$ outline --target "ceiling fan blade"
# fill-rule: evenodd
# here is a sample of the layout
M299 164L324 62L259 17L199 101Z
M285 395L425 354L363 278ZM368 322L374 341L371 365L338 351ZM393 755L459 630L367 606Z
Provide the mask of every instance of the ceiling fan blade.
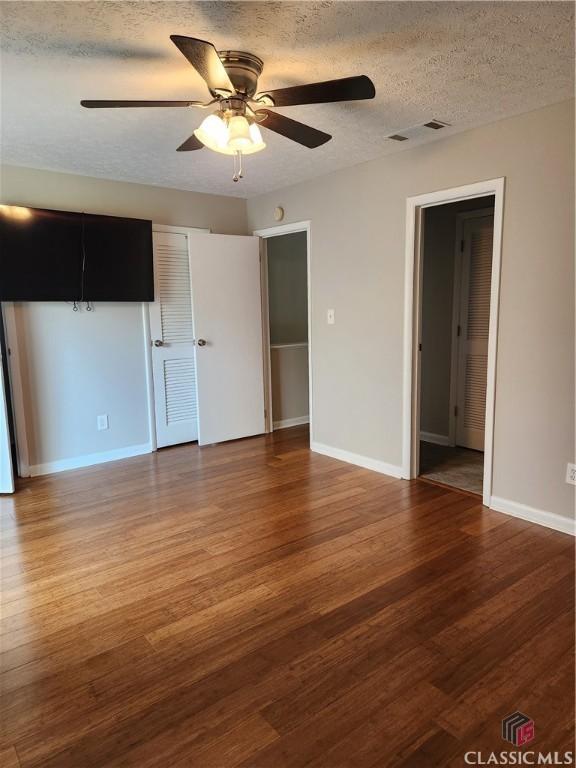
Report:
M235 89L213 44L202 40L178 35L171 35L170 38L173 42L206 82L210 91L225 95L235 93Z
M259 110L255 113L259 118L259 124L298 143L310 148L315 148L329 141L332 136L309 126L279 114L266 110Z
M304 85L296 86L261 92L257 97L268 96L272 99L275 107L357 100L372 99L375 95L375 88L371 80L365 75L357 76Z
M122 101L118 100L81 100L81 106L88 108L119 108L142 107L185 107L202 106L205 102L197 101L154 101L126 100Z
M177 151L190 151L202 149L205 145L193 134L177 148Z

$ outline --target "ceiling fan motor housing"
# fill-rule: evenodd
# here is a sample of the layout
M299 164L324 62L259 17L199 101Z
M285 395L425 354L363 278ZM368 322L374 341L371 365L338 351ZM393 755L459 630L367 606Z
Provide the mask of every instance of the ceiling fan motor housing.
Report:
M238 51L219 51L218 54L237 93L248 98L252 97L256 93L258 80L263 68L263 61L256 56L250 53ZM218 94L211 92L215 96Z

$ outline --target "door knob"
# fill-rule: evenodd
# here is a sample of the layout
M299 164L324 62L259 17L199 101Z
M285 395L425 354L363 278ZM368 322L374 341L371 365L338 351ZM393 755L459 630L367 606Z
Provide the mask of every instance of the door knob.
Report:
M207 344L206 340L202 338L197 340L197 345L203 347L201 346L205 346Z
M157 339L153 341L154 346L157 347L162 347L164 344L163 340Z

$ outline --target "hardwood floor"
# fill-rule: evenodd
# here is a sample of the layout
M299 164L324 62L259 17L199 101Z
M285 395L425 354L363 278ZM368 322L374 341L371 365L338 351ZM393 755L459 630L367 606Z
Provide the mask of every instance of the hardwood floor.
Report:
M574 698L573 540L567 536L482 508L476 498L419 481L399 481L308 452L306 428L298 428L214 447L184 446L117 463L23 481L15 498L2 498L3 567L2 666L2 765L28 767L250 768L400 766L462 766L464 752L514 749L501 739L501 718L519 710L535 720L536 737L529 748L565 751L573 748Z

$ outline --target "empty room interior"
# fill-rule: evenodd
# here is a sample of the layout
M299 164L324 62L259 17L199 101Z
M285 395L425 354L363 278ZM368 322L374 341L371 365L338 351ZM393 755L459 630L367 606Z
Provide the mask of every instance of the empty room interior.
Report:
M575 377L574 2L387 2L8 1L0 3L0 492L2 608L0 618L0 765L7 768L439 768L472 765L575 765L574 696Z

